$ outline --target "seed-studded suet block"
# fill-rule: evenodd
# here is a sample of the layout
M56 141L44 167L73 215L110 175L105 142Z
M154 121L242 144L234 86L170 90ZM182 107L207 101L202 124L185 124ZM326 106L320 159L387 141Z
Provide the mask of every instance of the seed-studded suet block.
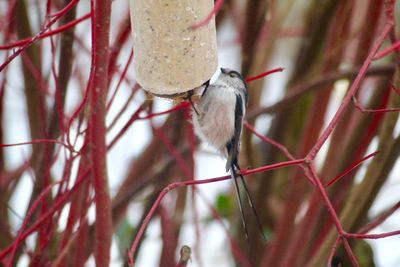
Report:
M172 95L181 94L201 85L213 75L217 67L216 32L214 19L210 20L208 24L197 28L192 27L207 16L213 8L213 0L176 0L172 1L164 0L130 0L130 7L134 49L134 67L137 81L148 92L158 95Z

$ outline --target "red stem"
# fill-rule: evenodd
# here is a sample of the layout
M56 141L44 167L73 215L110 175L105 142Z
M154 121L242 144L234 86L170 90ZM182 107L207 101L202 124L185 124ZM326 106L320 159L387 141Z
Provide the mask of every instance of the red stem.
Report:
M341 240L341 238L339 237L337 237L333 245L332 246L331 250L328 257L328 267L331 267L332 261L336 250L338 245Z
M246 121L245 120L244 125L248 130L249 130L255 135L265 142L272 145L273 146L282 151L285 156L289 159L291 160L295 160L295 158L288 150L285 146L259 133ZM309 181L311 184L315 186L315 184L314 180L310 175L308 172L308 171L303 165L299 165L299 166L304 172L305 176Z
M386 56L392 52L398 50L400 47L400 41L397 41L389 47L377 53L373 59L375 60L380 59Z
M351 262L354 267L360 267L360 266L355 256L354 255L350 246L347 239L346 238L342 238L342 241L344 245L346 252L347 252Z
M49 208L46 212L47 213L42 214L34 224L20 236L19 241L21 241L25 239L40 227L42 226L43 222L50 218L50 217L54 215L55 211L61 209L66 202L70 200L71 195L76 192L76 191L80 186L83 181L87 178L88 172L84 172L82 176L78 178L75 185L58 199L56 201L53 206ZM3 249L0 253L0 260L4 258L7 254L11 252L13 248L13 244L11 244L11 245Z
M376 151L355 162L350 166L343 172L334 178L325 185L325 187L328 187L337 182L337 181L351 172L361 164L368 159L374 156L380 152L378 151Z
M50 193L54 186L59 184L61 182L57 182L52 184L51 184L46 187L35 200L29 209L20 228L16 237L15 240L12 245L12 249L10 257L9 256L8 261L6 264L7 267L9 266L11 267L12 265L14 256L19 244L23 241L24 238L22 237L24 229L28 223L33 213L45 197Z
M126 63L124 68L121 74L115 89L107 105L107 111L108 111L114 100L124 79L128 70L129 67L132 61L133 57L133 51L131 51L131 52Z
M138 248L141 239L145 231L157 208L160 204L165 195L170 191L177 188L185 186L204 184L212 183L230 179L232 176L228 175L209 179L199 180L192 180L180 182L172 183L167 186L163 189L154 203L143 221L136 235L133 243L128 253L128 263L130 267L134 267L134 261L133 256ZM297 165L302 163L305 161L302 159L297 159L299 160L294 160L282 162L261 167L250 170L245 170L241 171L241 175L247 175L261 172L287 166Z
M325 189L322 184L321 180L320 179L317 175L314 166L310 163L309 168L309 169L315 180L318 190L319 191L321 195L333 222L339 235L343 237L342 240L345 247L347 253L354 267L359 267L358 261L357 261L345 236L345 233L343 229L340 221L335 210L334 209Z
M246 82L250 82L254 80L256 80L269 75L277 72L281 72L284 71L284 68L280 67L278 68L276 68L262 73L257 75L246 78Z
M0 147L9 147L25 145L41 144L45 143L54 144L59 144L63 146L72 152L76 152L72 146L65 143L59 140L49 139L37 139L29 141L17 143L9 144L0 144Z
M347 106L357 91L361 84L365 76L367 70L373 58L377 52L386 37L394 25L392 21L388 21L385 26L382 32L377 39L371 51L366 59L363 64L358 74L341 104L337 111L325 130L323 132L318 140L306 157L307 160L312 161L316 156L319 151L337 125L339 120L344 112Z
M162 129L153 127L155 135L158 138L163 142L168 151L175 160L177 164L182 171L187 181L188 180L194 180L190 178L193 177L193 173L192 169L179 152L174 146L168 139L163 132Z
M139 119L139 114L142 112L146 105L146 103L143 103L134 113L126 123L121 129L111 142L107 145L107 149L108 149L112 148L121 137L129 128L133 123L134 122Z
M76 5L79 1L80 0L71 0L71 2L61 10L57 13L57 15L52 18L42 29L42 30L33 37L25 44L16 51L10 56L7 59L7 60L0 65L0 72L11 62L24 50L30 46L36 41L40 38L41 35L45 32L66 13Z
M95 193L96 211L95 244L95 256L96 266L105 267L109 267L112 230L112 225L111 208L108 184L106 158L107 152L107 148L105 140L106 130L105 122L106 110L106 99L108 83L109 40L111 4L111 0L95 1L91 0L92 16L92 63L90 79L89 96L90 113L89 124L89 135L90 155L92 167L91 171Z
M82 22L91 17L91 13L89 13L77 19L76 19L50 31L43 33L39 35L38 39L42 39L58 34L67 30L68 29L73 27L81 22ZM30 42L33 37L28 37L30 38L25 38L21 40L16 41L12 43L0 46L0 50L6 50L25 45Z
M147 116L143 117L139 117L140 120L145 120L158 116L165 115L170 113L181 109L189 106L191 104L188 102L184 102L182 103L177 105L167 110L161 112L148 114Z
M347 238L360 239L379 239L397 235L400 235L400 230L396 230L396 231L389 232L378 234L358 234L348 233L344 233L343 236Z
M400 208L400 201L399 201L390 208L377 217L359 230L358 233L362 234L370 231L379 225L384 221L391 215Z

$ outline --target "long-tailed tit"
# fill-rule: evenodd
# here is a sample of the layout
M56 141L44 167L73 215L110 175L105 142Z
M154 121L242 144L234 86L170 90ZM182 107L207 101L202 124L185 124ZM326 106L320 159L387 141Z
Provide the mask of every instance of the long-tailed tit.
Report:
M245 230L246 238L248 238L248 231L243 209L241 196L238 183L236 178L240 168L238 162L238 156L243 125L243 120L245 115L248 99L247 86L241 74L236 71L224 68L221 68L221 73L217 80L210 86L207 82L201 97L193 106L193 120L194 130L197 136L203 141L218 149L227 159L226 166L226 171L230 171L234 183L242 219L243 226ZM254 205L243 176L239 172L239 176L245 191L251 208L255 216L260 231L263 236L262 227Z

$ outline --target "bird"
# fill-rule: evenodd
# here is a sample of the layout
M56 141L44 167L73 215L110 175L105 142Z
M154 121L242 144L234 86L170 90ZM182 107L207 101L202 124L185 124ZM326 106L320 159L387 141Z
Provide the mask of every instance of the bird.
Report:
M210 85L209 81L203 84L204 89L199 99L194 103L192 103L192 120L194 131L201 141L207 143L217 149L226 159L226 163L225 170L230 172L231 177L234 182L242 222L245 232L246 239L248 240L248 229L246 219L243 208L242 199L237 179L238 175L242 184L250 206L255 217L261 234L265 239L259 217L244 178L240 173L241 169L238 162L238 157L243 126L246 109L249 99L246 82L240 73L234 70L226 68L221 68L221 73L214 83Z

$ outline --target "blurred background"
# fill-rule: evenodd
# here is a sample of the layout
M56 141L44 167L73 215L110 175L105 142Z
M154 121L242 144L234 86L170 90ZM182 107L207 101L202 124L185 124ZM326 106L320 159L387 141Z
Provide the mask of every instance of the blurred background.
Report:
M100 211L108 212L113 223L104 229L112 234L109 266L127 266L127 252L141 224L163 188L174 182L205 179L226 175L224 160L209 146L199 143L193 132L188 105L162 115L156 115L175 106L171 100L148 97L136 83L132 65L133 58L128 1L114 0L111 4L108 63L102 67L106 70L104 132L107 149L104 153L109 191L109 207L96 206L96 183L89 127L94 113L90 93L93 67L92 54L101 35L92 36L90 1L47 0L0 0L0 62L3 67L0 73L0 146L0 265L9 266L95 266L96 242ZM246 120L260 134L280 143L295 159L305 157L329 124L388 20L385 12L392 2L383 0L321 1L225 0L216 17L219 66L240 70L244 77L251 77L270 69L282 67L283 71L248 83L250 99ZM332 266L353 266L342 242L335 244L338 233L319 190L308 180L300 165L260 172L246 176L267 240L261 238L250 210L246 211L250 229L249 241L246 241L231 180L171 190L158 206L134 255L136 266L177 266L181 245L192 247L192 260L187 266L326 266L329 256L334 259ZM379 234L400 230L400 188L399 167L400 131L399 114L400 102L398 26L394 25L379 51L397 44L397 49L374 59L351 102L346 107L336 126L314 160L314 166L344 230L350 233ZM360 266L400 267L400 235L376 239L348 239L352 251ZM289 160L284 152L244 128L240 161L242 169L251 169ZM38 39L20 53L15 53L36 35ZM74 4L61 17L56 16L69 2ZM398 17L399 4L395 3L394 18ZM55 18L54 24L45 31L40 31ZM5 66L8 58L14 55L15 59Z

